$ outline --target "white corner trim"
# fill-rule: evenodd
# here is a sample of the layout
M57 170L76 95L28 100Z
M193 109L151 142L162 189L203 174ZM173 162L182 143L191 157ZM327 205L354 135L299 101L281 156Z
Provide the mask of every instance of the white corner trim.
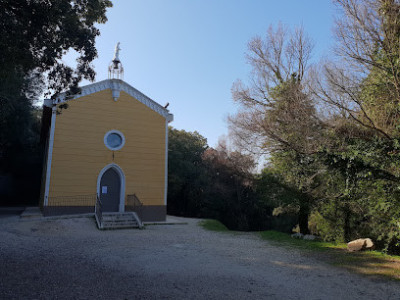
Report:
M165 177L164 198L164 202L165 206L167 206L167 202L168 184L168 123L169 123L168 119L166 119L166 123L165 142Z
M109 79L98 82L82 87L80 94L74 95L69 99L66 99L66 93L62 93L54 102L56 104L68 101L75 99L97 92L107 89L112 89L113 98L116 102L117 97L120 91L124 91L125 92L145 105L165 118L172 121L173 117L166 108L162 106L153 100L136 89L125 82L119 79Z
M53 105L52 110L51 125L50 130L47 159L46 170L45 192L44 195L44 206L48 206L48 200L50 183L51 173L52 156L53 150L54 141L55 125L56 119L57 107Z
M107 148L113 151L116 151L121 149L124 145L126 140L125 137L122 132L121 132L117 130L109 130L104 136L104 143ZM122 140L122 144L117 147L113 148L107 144L107 139L108 135L113 134L111 133L115 133L121 136Z
M111 168L115 170L120 176L121 183L120 194L119 212L124 212L125 208L125 176L123 171L117 164L113 163L111 163L103 168L100 172L98 176L97 183L97 196L100 197L100 189L101 179L103 175L107 170Z

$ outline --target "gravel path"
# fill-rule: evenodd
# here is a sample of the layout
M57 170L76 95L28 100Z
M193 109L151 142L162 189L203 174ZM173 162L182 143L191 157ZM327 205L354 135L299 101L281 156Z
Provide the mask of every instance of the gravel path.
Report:
M237 234L209 232L197 226L197 219L187 219L188 225L147 226L145 230L129 230L101 231L97 230L93 219L87 218L21 221L17 218L0 219L0 299L336 299L400 299L400 283L362 277L320 262L297 251L274 246L250 233Z

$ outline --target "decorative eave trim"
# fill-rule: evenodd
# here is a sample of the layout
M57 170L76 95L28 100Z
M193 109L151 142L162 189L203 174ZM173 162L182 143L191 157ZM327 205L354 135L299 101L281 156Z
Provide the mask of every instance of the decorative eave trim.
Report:
M81 87L81 91L79 94L73 95L66 99L66 93L63 93L52 102L55 104L64 103L68 101L73 100L85 96L108 89L112 90L113 97L115 101L118 99L120 90L125 92L165 118L170 123L173 119L173 115L165 108L159 104L136 89L125 82L119 79L108 79Z

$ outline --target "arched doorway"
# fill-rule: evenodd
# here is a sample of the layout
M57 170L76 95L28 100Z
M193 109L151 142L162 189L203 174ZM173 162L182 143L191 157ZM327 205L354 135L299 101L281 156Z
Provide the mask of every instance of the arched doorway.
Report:
M110 164L104 168L100 173L98 179L97 185L98 195L102 203L103 211L106 212L124 212L125 177L122 169L118 165L114 164Z

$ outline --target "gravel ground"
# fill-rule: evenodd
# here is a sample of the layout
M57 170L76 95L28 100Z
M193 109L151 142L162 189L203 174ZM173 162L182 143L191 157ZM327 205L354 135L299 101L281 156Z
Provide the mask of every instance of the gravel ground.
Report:
M147 226L144 230L97 231L93 218L21 221L16 217L0 218L0 299L336 299L400 299L400 283L364 277L333 267L297 251L278 247L259 239L256 234L250 233L237 234L209 232L196 225L199 220L186 218L188 225Z

